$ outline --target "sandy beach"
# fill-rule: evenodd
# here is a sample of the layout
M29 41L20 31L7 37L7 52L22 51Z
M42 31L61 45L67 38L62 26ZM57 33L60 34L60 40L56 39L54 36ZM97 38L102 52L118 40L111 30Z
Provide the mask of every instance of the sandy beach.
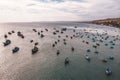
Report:
M119 73L120 75L120 29L112 27L99 25L82 23L72 22L47 22L45 23L22 23L0 24L0 80L119 80L120 78ZM112 72L110 75L106 75L106 68L108 68L109 66L112 70ZM10 40L12 42L6 46L4 46L4 44L6 40ZM33 50L36 46L39 50L32 54L32 48ZM20 50L15 50L15 53L13 53L13 48L14 50L16 46Z

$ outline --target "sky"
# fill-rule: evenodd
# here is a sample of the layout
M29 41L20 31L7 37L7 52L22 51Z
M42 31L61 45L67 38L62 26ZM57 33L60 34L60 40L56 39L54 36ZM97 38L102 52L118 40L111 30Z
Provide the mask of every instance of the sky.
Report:
M101 19L109 18L120 17L120 0L0 0L0 22L27 22L50 21L85 21Z

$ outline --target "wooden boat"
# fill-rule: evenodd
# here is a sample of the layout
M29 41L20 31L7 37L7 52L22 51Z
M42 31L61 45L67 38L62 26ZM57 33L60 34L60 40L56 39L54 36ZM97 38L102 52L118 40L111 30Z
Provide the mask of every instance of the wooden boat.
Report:
M111 75L112 73L112 69L109 67L107 67L105 73L107 75Z
M38 52L38 48L36 47L35 46L32 50L32 54L34 54Z
M6 46L12 43L11 42L8 38L3 44L5 45L3 46Z
M15 53L19 51L19 47L15 47L12 51L12 53Z
M68 63L69 65L69 61L70 62L68 57L66 57L64 62L66 66Z

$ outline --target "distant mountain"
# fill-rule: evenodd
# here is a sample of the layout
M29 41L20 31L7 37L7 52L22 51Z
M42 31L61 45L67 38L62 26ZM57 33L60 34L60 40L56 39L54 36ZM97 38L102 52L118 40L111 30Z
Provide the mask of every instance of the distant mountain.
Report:
M120 28L120 18L110 18L106 19L98 20L90 21L90 23L102 25L110 26Z

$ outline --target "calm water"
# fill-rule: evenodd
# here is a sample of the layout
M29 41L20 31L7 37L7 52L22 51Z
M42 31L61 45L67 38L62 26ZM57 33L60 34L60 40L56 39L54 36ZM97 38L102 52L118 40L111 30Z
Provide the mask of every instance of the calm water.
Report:
M18 23L4 24L0 24L0 80L120 80L120 29L105 26L101 26L90 24L81 23L73 22L58 22L54 23L51 22L47 23ZM31 50L33 47L35 42L39 42L38 49L39 47L39 52L34 55L31 54ZM5 47L3 46L3 42L5 42L4 34L7 34L12 43L9 45ZM105 71L106 67L111 67L113 72L112 75L108 76L105 75ZM55 29L60 31L60 29L66 27L68 31L66 31L62 34L59 32L55 32L58 34L54 35L53 36L53 31L54 33ZM16 46L20 47L20 51L14 54L12 53L12 49ZM22 39L16 35L19 30L20 32L24 34L25 38L23 39ZM65 66L64 61L66 57L69 57L70 61L69 65ZM46 37L40 38L40 36L36 33L38 32L42 33L41 32L42 29L44 36ZM91 59L90 63L85 59L85 55L89 55ZM100 42L101 37L104 37L109 36L108 40L103 40L103 42ZM52 45L56 40L60 40L55 47L52 47ZM92 47L97 43L101 44L95 49ZM108 63L103 63L101 60L104 59L108 59ZM13 30L16 32L11 35L8 35L8 32L12 31ZM116 59L112 60L109 60L108 57L112 56ZM60 50L60 54L57 56L56 54L57 50ZM66 44L65 46L62 39L66 39ZM38 31L36 32L35 32L31 29L35 28ZM86 52L87 48L91 50L91 52ZM74 47L74 52L71 51L71 47ZM76 36L72 39L69 37L73 36L74 35ZM112 41L116 45L111 45L113 44L109 42ZM100 52L97 54L93 53L96 51ZM95 38L95 42L92 41L92 38ZM30 40L34 40L33 43L30 43ZM111 46L115 47L111 50L110 48ZM104 46L107 42L108 46ZM48 30L47 32L45 29L46 27ZM87 45L86 42L90 42ZM68 38L65 36L68 35ZM60 38L57 36L61 36ZM74 27L77 26L77 28Z

